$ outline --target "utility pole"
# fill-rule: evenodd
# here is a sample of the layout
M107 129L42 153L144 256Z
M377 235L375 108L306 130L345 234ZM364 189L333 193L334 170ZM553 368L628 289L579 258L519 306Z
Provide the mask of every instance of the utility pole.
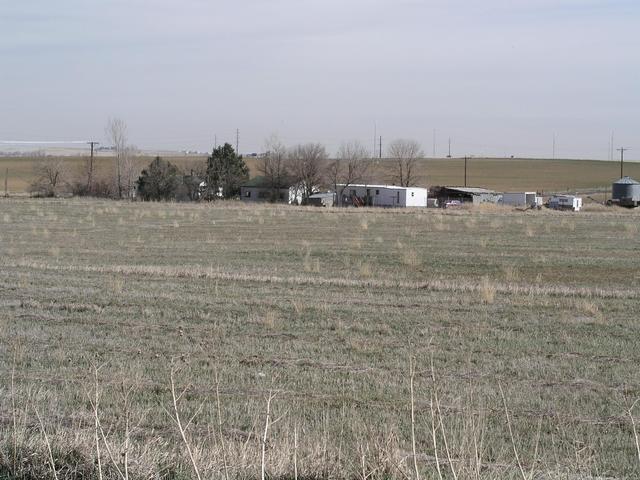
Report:
M239 129L236 129L236 155L239 155Z
M373 134L374 132L373 139L373 144L372 157L375 157L376 150L377 136L377 126L375 120L374 122L374 129Z
M88 175L87 184L87 188L88 192L86 193L90 193L92 188L93 174L94 152L94 147L95 145L99 145L99 142L91 141L90 142L86 142L90 145L90 158Z
M217 148L217 136L218 135L214 134L214 149Z
M447 158L451 158L451 139L449 136L448 143L448 154Z
M556 136L554 132L553 136L552 149L552 159L555 159L556 143Z
M382 159L382 136L380 136L379 139L379 158Z
M434 127L433 132L433 158L437 157L436 156L436 130Z
M464 158L464 186L467 187L467 162L468 158L466 155Z
M8 193L8 183L9 169L7 168L6 167L4 183L5 195L3 196L7 197L9 196Z
M620 161L620 177L621 179L624 175L623 168L624 156L624 152L629 150L629 148L626 148L622 147L616 150L619 151L620 151L621 156Z
M614 148L615 150L614 143L614 131L611 132L610 151L610 160L614 160Z

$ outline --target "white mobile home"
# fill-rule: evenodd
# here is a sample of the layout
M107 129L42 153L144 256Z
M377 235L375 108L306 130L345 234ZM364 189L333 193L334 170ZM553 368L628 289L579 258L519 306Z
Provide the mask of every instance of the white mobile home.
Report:
M542 197L537 196L536 192L503 192L501 203L504 205L517 206L538 207L542 207Z
M377 185L355 184L353 185L337 185L337 189L336 196L342 200L341 205L385 207L427 207L427 189L419 187L405 187L390 185Z

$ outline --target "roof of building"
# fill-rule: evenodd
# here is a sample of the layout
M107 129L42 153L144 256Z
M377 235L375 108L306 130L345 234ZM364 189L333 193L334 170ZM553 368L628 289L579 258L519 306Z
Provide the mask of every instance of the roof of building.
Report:
M635 185L640 184L640 183L628 176L625 176L613 183L616 184L631 184Z
M475 195L488 194L496 194L497 192L488 189L477 187L464 187L446 186L440 187L444 189Z
M418 189L427 190L423 187L406 187L394 185L374 184L349 184L348 187L356 187L377 188L381 188L399 190L405 190ZM345 186L345 184L336 184L341 187Z

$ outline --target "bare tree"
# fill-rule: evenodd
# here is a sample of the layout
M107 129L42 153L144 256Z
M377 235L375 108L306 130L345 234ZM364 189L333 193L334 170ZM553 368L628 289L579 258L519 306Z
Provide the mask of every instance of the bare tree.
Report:
M288 167L294 181L298 184L301 191L303 203L315 192L317 187L323 183L325 170L328 156L325 147L318 143L308 143L306 144L298 145L291 149L288 156Z
M388 156L394 161L392 180L395 184L406 187L414 186L418 180L417 165L418 160L424 156L420 145L416 140L402 139L396 139L389 144L388 151Z
M128 136L127 127L124 121L118 118L110 118L105 129L105 133L114 150L115 156L115 184L118 198L122 198L125 191L127 174L129 177L129 187L130 189L131 177L130 159L129 157L130 153L128 145Z
M290 179L287 162L287 150L285 146L276 135L271 135L265 143L266 154L258 160L257 169L265 179L265 183L271 188L270 201L276 201L278 198L278 190L284 186Z
M136 156L139 149L134 145L127 145L122 159L122 169L123 191L123 195L126 197L133 197L135 190L135 178L140 171L136 161Z
M368 159L370 155L366 148L358 141L342 143L339 149L335 160L329 163L327 170L328 179L333 187L336 195L336 201L338 206L342 205L344 191L351 185L366 180L369 164Z
M35 169L36 178L31 185L31 191L40 195L47 196L54 196L60 193L65 184L68 170L63 158L45 158L37 162Z

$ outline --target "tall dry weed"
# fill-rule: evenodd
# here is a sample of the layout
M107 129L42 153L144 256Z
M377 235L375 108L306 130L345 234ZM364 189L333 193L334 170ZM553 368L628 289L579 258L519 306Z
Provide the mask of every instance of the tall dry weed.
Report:
M518 281L520 277L519 272L516 266L514 265L504 265L502 268L505 280L506 281L510 283L516 282Z
M487 275L484 275L480 283L480 297L482 302L486 304L493 304L495 300L496 290L496 286L491 281Z

